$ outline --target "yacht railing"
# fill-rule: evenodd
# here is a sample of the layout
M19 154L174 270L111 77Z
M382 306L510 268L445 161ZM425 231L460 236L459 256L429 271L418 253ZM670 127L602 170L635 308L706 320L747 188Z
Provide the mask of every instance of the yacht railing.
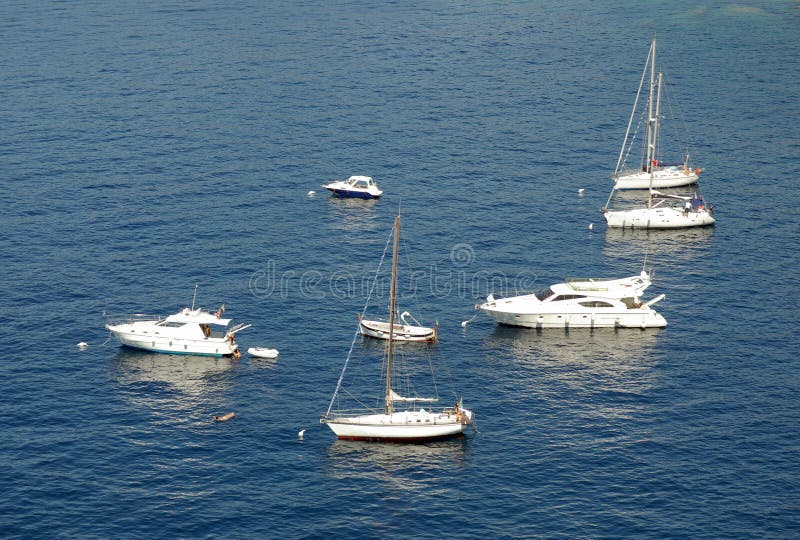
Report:
M160 315L136 313L134 314L104 314L107 324L112 325L127 324L131 324L135 322L146 321L152 321L159 322L165 319L167 317Z
M613 281L609 279L593 278L573 278L569 277L564 280L573 290L588 291L598 291L602 292L610 289L606 286L599 285L604 282ZM584 283L590 283L594 285L578 285ZM597 286L593 284L597 282Z
M330 421L339 421L349 418L355 418L363 416L376 415L384 414L384 408L362 408L358 409L348 409L334 410L320 417L320 422L323 423ZM416 412L423 409L434 418L438 415L449 415L458 412L454 407L434 407L418 406L399 409L395 410L394 415L406 411L411 411Z

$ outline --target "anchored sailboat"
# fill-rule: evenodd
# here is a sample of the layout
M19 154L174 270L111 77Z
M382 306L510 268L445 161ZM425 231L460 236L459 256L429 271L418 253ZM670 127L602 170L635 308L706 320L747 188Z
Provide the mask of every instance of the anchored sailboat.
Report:
M339 396L346 369L353 349L352 345L327 411L319 421L328 425L339 439L380 441L389 442L422 442L462 435L468 425L473 425L473 412L463 407L460 399L453 407L436 407L429 405L438 401L438 396L432 397L403 396L395 388L395 382L400 376L395 358L394 337L395 302L397 291L397 272L399 241L400 220L399 214L394 220L393 233L392 271L390 290L387 355L384 367L383 409L333 410L339 401ZM353 340L359 335L358 330Z
M647 125L644 158L641 171L622 171L623 158L633 117L637 106L639 95L634 106L623 146L614 175L615 185L602 212L609 227L656 228L680 228L710 225L716 221L712 216L712 209L697 192L690 195L674 195L661 193L655 189L682 186L698 182L700 169L692 170L688 164L688 153L683 164L664 164L658 157L663 75L655 71L656 39L651 45L639 89L640 94L645 75L649 67L650 72L649 93L647 104ZM608 206L617 190L649 188L647 206L618 210L610 210Z
M612 177L615 183L615 189L657 189L689 185L698 182L701 169L691 167L688 150L680 163L669 163L661 160L659 143L660 129L661 72L658 76L658 95L654 95L656 83L656 41L654 37L647 57L644 69L616 167ZM626 157L634 146L636 137L631 135L631 128L636 115L644 81L649 67L650 73L649 94L646 106L646 136L643 143L640 166L636 169L626 168Z

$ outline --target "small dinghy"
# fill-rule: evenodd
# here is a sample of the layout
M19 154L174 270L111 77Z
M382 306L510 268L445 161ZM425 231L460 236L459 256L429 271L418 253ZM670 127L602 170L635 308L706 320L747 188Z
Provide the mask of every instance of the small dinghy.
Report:
M264 348L258 347L248 348L248 354L252 356L263 358L275 358L279 355L279 351L276 349Z

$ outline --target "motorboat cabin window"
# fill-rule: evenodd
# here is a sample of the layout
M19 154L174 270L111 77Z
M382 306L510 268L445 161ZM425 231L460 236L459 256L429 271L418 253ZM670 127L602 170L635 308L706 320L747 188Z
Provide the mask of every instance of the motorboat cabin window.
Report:
M362 180L358 180L352 185L357 188L363 189L367 189L369 186L367 181Z
M534 293L537 298L541 301L543 301L552 296L555 294L552 290L552 289L548 287L549 288L541 289L539 290Z
M607 302L601 301L587 301L585 302L579 302L579 305L589 308L609 308L614 307L613 304Z
M584 295L579 295L567 294L565 295L560 295L552 299L553 302L560 301L578 299L587 297Z
M178 328L184 326L186 323L175 322L171 321L165 321L167 320L157 323L157 326L159 326L171 328Z

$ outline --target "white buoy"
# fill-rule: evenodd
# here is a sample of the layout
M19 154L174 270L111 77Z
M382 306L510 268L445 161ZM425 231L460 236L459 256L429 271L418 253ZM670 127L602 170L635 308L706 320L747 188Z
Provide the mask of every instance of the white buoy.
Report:
M581 188L578 190L578 194L582 196L583 195L585 190L583 189L585 188Z
M213 416L213 419L218 422L225 422L235 417L235 413L234 412L230 412L223 415L217 415Z
M304 429L300 431L299 430L298 435L297 433L298 439L302 440L304 438L304 434L306 430Z
M593 223L590 223L588 227L589 230L593 230Z
M313 196L317 193L316 192L312 190L307 193L307 194L309 197Z
M89 344L85 342L78 342L77 345L78 349L83 350L84 350L89 347Z

